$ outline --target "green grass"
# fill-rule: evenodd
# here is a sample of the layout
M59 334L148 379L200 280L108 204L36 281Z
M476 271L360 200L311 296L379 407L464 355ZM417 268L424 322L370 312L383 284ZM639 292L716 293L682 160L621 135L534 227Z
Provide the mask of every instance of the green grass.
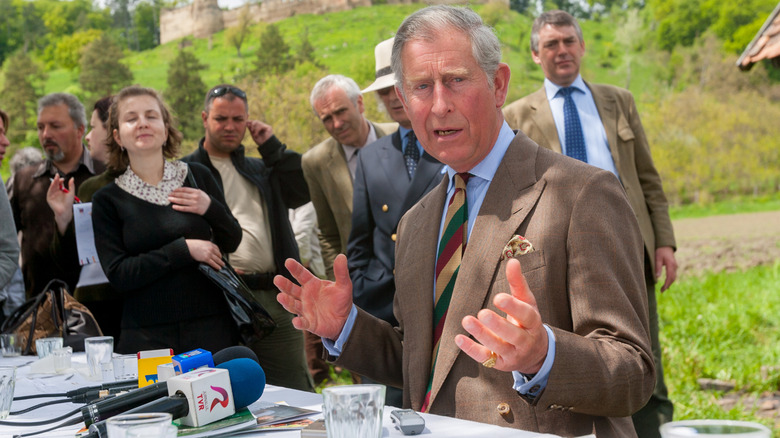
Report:
M674 206L670 208L670 215L673 220L678 219L707 217L717 215L758 212L775 211L780 210L780 192L768 195L760 196L749 196L735 197L727 200L719 201L703 205L699 204L692 204L680 206Z
M742 405L726 412L716 402L723 394L699 389L697 378L708 378L732 381L737 385L737 390L756 396L766 391L778 391L780 383L780 318L780 261L772 266L763 266L737 273L719 273L681 279L672 289L658 296L661 333L660 338L664 356L665 377L675 409L675 420L708 418L717 419L730 419L761 422L773 429L772 421L760 418L753 412L744 412ZM762 379L761 366L773 367L766 380ZM774 431L775 437L780 437L780 431Z

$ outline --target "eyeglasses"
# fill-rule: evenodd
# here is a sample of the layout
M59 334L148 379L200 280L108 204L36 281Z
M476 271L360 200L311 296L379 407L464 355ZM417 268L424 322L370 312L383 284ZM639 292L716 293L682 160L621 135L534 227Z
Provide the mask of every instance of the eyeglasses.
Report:
M230 93L246 101L247 97L245 92L237 87L229 86L223 86L212 89L209 94L211 98L215 98L224 96L225 94Z

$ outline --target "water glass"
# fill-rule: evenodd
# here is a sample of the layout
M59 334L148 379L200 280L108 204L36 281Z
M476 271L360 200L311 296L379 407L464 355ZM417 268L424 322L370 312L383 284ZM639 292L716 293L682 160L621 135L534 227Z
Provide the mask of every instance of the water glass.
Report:
M386 387L382 385L345 385L329 387L323 389L324 406L323 407L327 433L328 438L382 438L382 422Z
M2 349L2 357L13 357L21 355L21 346L19 337L15 334L11 333L12 334L4 334L0 335L0 346Z
M752 422L725 420L687 420L667 423L661 426L660 430L662 438L686 438L690 437L713 438L770 438L770 430L766 427L760 424Z
M14 395L16 371L16 367L2 366L0 369L0 420L6 419L9 414Z
M72 367L72 347L64 347L53 351L51 354L54 358L54 368L57 373L62 372Z
M40 360L48 356L55 350L59 349L63 347L63 337L48 337L46 338L40 338L35 341L36 347L36 352Z
M108 419L106 423L108 438L129 438L133 436L152 438L167 438L176 436L176 427L172 425L172 415L169 413L140 413L138 414L127 414L115 416ZM171 435L171 427L173 430L173 435Z
M103 371L105 366L110 366L113 353L113 336L99 336L97 337L90 337L85 339L85 351L90 374L91 377L101 379L103 378Z
M115 380L118 381L137 379L138 372L137 359L137 355L131 354L126 355L121 355L117 356L112 359L113 367L113 375Z

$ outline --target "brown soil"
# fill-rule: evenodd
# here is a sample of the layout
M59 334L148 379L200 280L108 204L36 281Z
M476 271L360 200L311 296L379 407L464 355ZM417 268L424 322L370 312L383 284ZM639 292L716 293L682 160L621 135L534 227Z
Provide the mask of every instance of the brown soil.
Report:
M726 215L692 219L682 219L673 222L678 248L676 254L679 267L678 276L698 275L708 271L716 272L725 271L730 272L764 264L771 264L780 259L780 211Z

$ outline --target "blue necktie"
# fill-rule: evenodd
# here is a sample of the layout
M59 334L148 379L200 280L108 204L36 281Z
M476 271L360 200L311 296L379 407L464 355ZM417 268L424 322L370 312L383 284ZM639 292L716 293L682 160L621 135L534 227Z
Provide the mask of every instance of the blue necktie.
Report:
M410 180L413 178L420 156L419 150L417 146L417 140L414 131L409 131L406 136L407 138L407 143L406 148L404 151L404 157L407 170Z
M578 90L576 87L563 87L557 93L565 98L563 107L566 154L570 157L580 160L587 163L587 155L582 127L576 106L571 95L574 92Z

